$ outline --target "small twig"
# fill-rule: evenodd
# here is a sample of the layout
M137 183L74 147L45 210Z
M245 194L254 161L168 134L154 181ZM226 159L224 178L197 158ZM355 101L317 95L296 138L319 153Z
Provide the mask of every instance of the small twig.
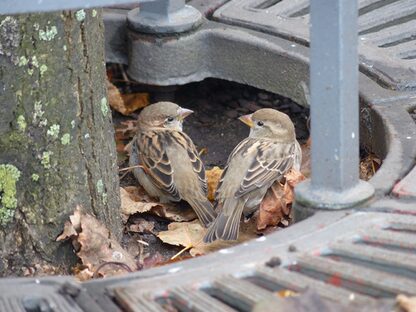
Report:
M150 246L148 245L150 244L142 240L137 240L137 242L146 246Z
M120 182L126 175L127 177L127 174L131 171L126 171L120 178Z
M100 270L104 267L108 265L114 265L118 266L122 268L128 272L130 273L133 272L131 268L125 263L121 262L109 261L110 262L105 262L100 265L95 271L93 275L93 278L97 278Z
M172 257L171 256L170 260L174 260L175 259L183 253L188 250L194 247L195 246L191 244L184 248Z
M376 171L374 163L374 161L375 160L371 159L371 163L373 172L373 176L374 175Z
M136 168L145 168L141 165L137 165L128 167L120 169L119 168L119 172L120 172L133 169Z

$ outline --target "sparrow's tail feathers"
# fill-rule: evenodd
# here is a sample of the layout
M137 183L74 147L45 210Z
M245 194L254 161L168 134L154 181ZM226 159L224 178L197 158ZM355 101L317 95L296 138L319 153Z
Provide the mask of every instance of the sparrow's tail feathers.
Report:
M223 210L218 216L214 222L209 228L204 238L204 243L210 243L218 239L227 240L237 240L239 232L240 222L241 216L245 203L244 201L240 200L232 204L236 205L234 206L230 214L223 213L231 210ZM225 203L224 208L226 208L227 203Z
M191 206L197 215L198 218L202 224L206 227L207 227L215 220L216 216L216 214L211 203L208 200L202 201L194 199L186 199L186 200Z

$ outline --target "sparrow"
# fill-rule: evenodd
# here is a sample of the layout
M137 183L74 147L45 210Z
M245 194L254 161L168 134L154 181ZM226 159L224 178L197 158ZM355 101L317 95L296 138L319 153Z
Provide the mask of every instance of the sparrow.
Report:
M196 213L201 223L206 227L215 219L216 214L211 203L207 198L207 185L204 166L192 141L182 130L183 120L194 111L183 108L172 102L158 102L144 108L139 115L137 133L133 139L129 161L130 166L141 166L133 170L134 175L150 196L157 198L163 203L176 202L183 200L187 201Z
M258 110L252 114L241 116L239 119L250 127L249 136L239 143L230 154L218 186L216 194L216 211L218 215L214 222L212 223L204 237L204 242L209 243L218 239L227 240L236 240L238 236L241 217L243 213L246 217L251 215L259 206L267 191L275 181L280 181L291 168L299 171L302 155L300 146L296 138L294 125L287 115L274 109L266 108Z

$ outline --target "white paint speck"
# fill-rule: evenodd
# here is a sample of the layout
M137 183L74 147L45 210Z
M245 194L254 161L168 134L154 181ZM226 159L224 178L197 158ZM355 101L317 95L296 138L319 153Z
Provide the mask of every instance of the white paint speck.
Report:
M296 44L291 44L291 47L296 47Z
M234 251L230 249L223 249L219 250L219 253L224 254L230 254L234 253Z
M354 140L355 136L355 132L352 132L351 135L351 136Z
M242 265L246 268L250 269L255 267L256 265L256 263L249 263Z
M112 259L117 260L115 261L119 261L123 259L123 255L122 253L118 251L114 251L112 254Z
M40 280L38 279L36 279L35 282L36 284L40 284Z
M339 159L339 158L338 154L334 154L334 158L337 162Z
M352 293L349 295L349 300L351 301L355 300L355 295L356 294Z
M258 238L254 241L260 242L262 242L266 241L266 237L264 236Z
M407 136L406 139L411 139L412 137L411 136Z
M175 273L180 271L181 269L182 271L182 267L174 267L170 269L169 268L168 273Z

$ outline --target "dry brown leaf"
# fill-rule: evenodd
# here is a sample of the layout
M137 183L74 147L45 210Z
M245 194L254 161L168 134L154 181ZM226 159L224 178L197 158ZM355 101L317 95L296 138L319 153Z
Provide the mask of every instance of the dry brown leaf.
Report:
M171 245L189 247L191 256L203 255L217 250L227 248L251 239L257 237L256 232L253 228L252 224L241 224L241 230L237 241L216 241L210 244L205 244L202 240L206 232L206 228L201 225L197 219L191 222L173 222L168 225L168 230L166 231L159 232L158 236L162 241Z
M290 218L291 205L294 198L294 186L305 179L305 176L301 173L291 169L285 176L286 183L282 185L280 182L275 182L268 190L260 205L257 221L257 230L263 230L270 226L275 226L285 220Z
M119 112L125 115L128 115L135 111L148 105L149 105L149 94L147 93L133 93L131 94L122 94L121 96L124 102L124 106Z
M115 136L116 140L130 141L134 136L137 130L137 120L124 120L126 121L122 121L117 125L115 127Z
M129 186L124 188L120 188L121 202L122 218L124 222L127 222L129 216L138 213L143 213L148 212L171 221L177 221L177 222L194 220L196 216L195 212L190 208L186 207L179 207L179 205L160 203L156 201L146 194L143 188L139 187Z
M300 295L298 293L291 290L285 289L281 290L280 290L275 293L279 296L279 297L284 298L296 296Z
M373 154L369 154L360 161L360 179L362 179L366 181L370 180L379 168L381 165L381 160L377 156Z
M208 196L207 196L210 201L213 201L215 198L215 193L220 179L223 172L223 171L220 167L216 166L211 169L206 171L207 182L208 188Z
M416 312L416 297L407 297L406 295L400 294L396 297L396 300L400 307L406 312Z
M149 103L149 94L147 93L121 94L120 93L117 87L107 80L107 90L108 94L109 104L113 109L119 112L124 115L128 115L140 108L146 107Z
M64 232L57 238L57 241L68 239L72 239L73 244L77 246L77 255L81 260L83 264L89 271L94 272L104 263L113 262L120 262L125 264L132 270L137 270L136 263L131 255L126 252L112 236L105 226L94 217L81 211L81 209L78 205L71 217L70 215L70 222L65 224ZM100 271L100 275L104 277L127 272L118 266L105 266ZM71 230L69 223L74 227Z
M129 232L144 233L153 233L154 227L154 222L148 221L142 218L136 218L135 220L134 218L134 223L130 224L129 223L128 230Z

